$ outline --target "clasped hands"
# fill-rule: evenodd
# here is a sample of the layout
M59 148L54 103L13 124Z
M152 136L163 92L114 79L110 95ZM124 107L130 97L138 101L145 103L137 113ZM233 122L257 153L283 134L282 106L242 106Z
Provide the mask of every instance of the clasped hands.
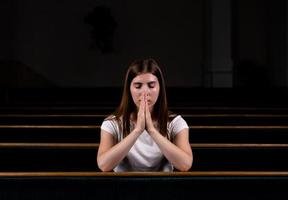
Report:
M148 101L147 97L149 96L145 93L141 95L140 99L140 103L137 116L137 120L136 124L135 129L142 133L145 129L150 134L156 130L156 129L154 126L153 121L151 115L151 113L149 109Z

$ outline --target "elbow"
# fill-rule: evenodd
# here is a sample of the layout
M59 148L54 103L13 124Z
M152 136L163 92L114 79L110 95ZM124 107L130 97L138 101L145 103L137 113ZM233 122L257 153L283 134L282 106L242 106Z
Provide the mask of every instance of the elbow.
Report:
M109 172L113 170L103 162L101 158L100 160L98 156L97 160L97 164L99 169L103 172Z
M99 166L99 169L103 172L108 172L113 171L111 169Z
M111 171L111 170L103 165L102 165L98 163L98 168L103 172L107 172Z
M192 162L191 164L186 164L179 167L178 170L182 172L186 172L190 170L192 166Z
M177 168L178 170L182 172L186 172L190 170L192 166L193 162L193 156L192 156L184 162L183 161L182 165Z
M98 163L98 168L103 172L109 172L113 170L109 168L102 165L99 165Z

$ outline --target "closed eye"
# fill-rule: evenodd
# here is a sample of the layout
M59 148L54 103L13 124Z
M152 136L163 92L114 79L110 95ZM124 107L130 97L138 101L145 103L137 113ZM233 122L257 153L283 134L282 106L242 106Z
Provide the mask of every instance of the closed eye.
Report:
M152 82L148 83L149 88L154 88L156 83L157 82Z
M134 87L138 89L141 88L142 84L140 83L134 83Z

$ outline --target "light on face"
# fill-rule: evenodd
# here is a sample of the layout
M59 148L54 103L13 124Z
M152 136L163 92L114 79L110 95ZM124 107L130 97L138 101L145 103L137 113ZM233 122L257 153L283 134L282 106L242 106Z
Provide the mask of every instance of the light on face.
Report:
M133 79L130 86L130 90L134 103L138 106L140 105L141 97L142 95L146 95L146 100L147 98L148 105L153 105L156 103L159 93L159 85L158 78L154 75L151 73L145 73L137 76Z

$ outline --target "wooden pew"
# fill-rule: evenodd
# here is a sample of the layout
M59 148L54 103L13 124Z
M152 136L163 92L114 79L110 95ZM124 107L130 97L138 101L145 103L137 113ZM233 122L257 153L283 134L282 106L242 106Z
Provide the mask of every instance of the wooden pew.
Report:
M151 172L147 173L131 172L127 173L77 172L10 172L0 173L0 197L3 199L15 200L22 199L35 199L39 200L54 199L98 199L102 198L111 200L120 199L170 199L179 199L183 200L196 198L207 199L272 199L284 198L287 193L288 172L232 172L228 171L224 172L211 171L209 172L183 172L163 173Z
M106 114L79 114L73 113L63 114L37 114L33 113L25 113L4 114L0 115L0 158L7 161L0 166L0 170L9 171L8 169L29 171L45 169L49 171L66 170L70 171L81 170L86 171L98 169L96 163L96 157L99 139L100 125ZM185 118L190 126L190 140L194 155L194 164L191 170L204 171L214 170L221 171L230 170L234 171L241 170L247 171L252 170L257 170L261 171L270 170L288 170L288 164L281 158L286 157L287 153L288 136L287 134L288 127L285 123L288 115L284 114L264 114L245 114L241 113L227 114L201 114L185 114ZM215 125L215 120L217 123L222 122L222 125ZM262 121L269 124L263 125Z

